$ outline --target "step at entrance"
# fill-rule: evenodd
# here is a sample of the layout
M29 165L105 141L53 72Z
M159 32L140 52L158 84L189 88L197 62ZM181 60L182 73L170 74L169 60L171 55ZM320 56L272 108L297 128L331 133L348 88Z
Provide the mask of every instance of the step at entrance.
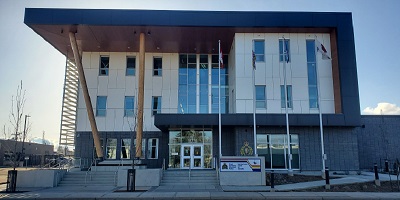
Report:
M68 186L115 186L115 172L108 171L104 171L90 172L92 176L85 171L71 171L66 173L61 181L58 185L59 187Z
M190 173L190 178L189 175L189 170L165 170L163 174L163 178L161 182L161 185L185 185L189 184L193 185L198 184L219 185L216 172L215 170L191 170Z

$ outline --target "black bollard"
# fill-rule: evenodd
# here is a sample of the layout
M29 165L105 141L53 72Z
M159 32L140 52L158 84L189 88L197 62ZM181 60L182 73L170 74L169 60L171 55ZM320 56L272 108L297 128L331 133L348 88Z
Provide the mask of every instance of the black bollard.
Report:
M329 169L327 166L325 169L325 180L326 182L325 189L328 189L329 191L330 187L330 182L329 178L330 180L329 175Z
M127 180L127 191L131 191L131 192L135 191L135 169L128 169Z
M389 164L388 160L385 160L385 172L389 172Z
M274 192L275 191L274 184L274 173L275 172L271 171L271 178L270 176L271 187L270 192Z
M378 171L377 163L374 163L374 167L375 179L375 185L380 186L380 182L379 178Z
M16 188L17 174L17 170L9 170L8 173L7 180L7 184L6 191L9 192L16 192Z

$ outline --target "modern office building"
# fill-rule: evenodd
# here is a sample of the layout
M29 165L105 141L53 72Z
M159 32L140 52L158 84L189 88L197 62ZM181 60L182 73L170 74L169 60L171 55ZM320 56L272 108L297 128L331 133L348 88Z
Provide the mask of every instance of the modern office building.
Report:
M368 142L362 134L369 132L371 140L379 132L369 131L380 125L369 126L374 117L361 117L360 110L352 13L199 11L122 10L65 9L50 9L26 8L24 23L67 57L60 144L74 146L76 157L92 159L95 153L92 131L93 123L88 116L87 103L91 102L105 160L118 160L131 159L135 154L139 81L140 72L139 65L144 62L144 90L142 160L149 168L159 168L165 163L168 168L183 169L187 168L206 169L214 167L213 159L219 159L221 147L221 156L265 156L266 169L286 170L290 167L295 170L322 170L322 155L319 113L322 113L324 151L326 155L326 166L333 170L354 171L368 167L371 161L363 160L376 145L365 151L361 145ZM85 103L85 91L78 82L78 73L72 48L74 44L70 34L75 35L90 100ZM325 59L316 49L320 42L326 48L330 59ZM223 64L219 72L219 40L223 58ZM286 125L286 106L288 111L290 143L288 139ZM256 138L254 138L253 114L256 110ZM221 135L219 131L219 105L221 108ZM219 104L219 76L221 80L221 103ZM255 72L253 84L253 51L255 62ZM399 157L398 152L390 152L391 157ZM396 121L391 128L396 129ZM144 60L139 54L144 53Z

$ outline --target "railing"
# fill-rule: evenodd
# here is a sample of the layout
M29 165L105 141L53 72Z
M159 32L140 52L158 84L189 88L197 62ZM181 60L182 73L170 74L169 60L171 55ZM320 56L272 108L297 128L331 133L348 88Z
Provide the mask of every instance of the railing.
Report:
M218 157L214 156L214 166L216 170L217 180L219 180L219 167L218 163L217 158Z
M191 163L189 163L189 183L191 179Z
M121 159L118 165L117 169L114 174L114 185L117 186L117 178L119 169L122 164L122 161L124 160Z
M91 164L86 172L85 177L85 184L87 184L87 177L89 173L90 181L92 180L92 176L91 169L94 163L96 172L97 170L97 160L95 159L94 158Z
M162 166L162 170L165 171L165 165L166 167L165 162L165 157L163 160Z

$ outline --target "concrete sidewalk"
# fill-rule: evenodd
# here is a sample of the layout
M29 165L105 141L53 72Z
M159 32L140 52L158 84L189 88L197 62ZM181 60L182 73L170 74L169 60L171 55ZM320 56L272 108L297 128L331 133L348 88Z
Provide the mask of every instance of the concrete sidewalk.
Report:
M30 192L8 194L6 193L0 193L0 199L322 199L396 199L400 199L400 193L382 193L360 192L282 192L324 186L326 181L314 181L294 184L279 185L275 187L277 192L269 192L271 187L265 186L223 186L213 187L209 186L199 187L201 186L193 187L187 186L184 188L168 188L164 187L144 188L137 188L137 192L122 192L125 188L108 186L100 187L89 186L83 187L70 186L68 187L44 188L17 188L20 190L28 191ZM364 173L361 175L350 175L340 178L331 180L331 185L337 185L373 181L374 177L374 173ZM381 180L389 180L389 175L385 174L380 174ZM392 175L392 181L397 177Z

